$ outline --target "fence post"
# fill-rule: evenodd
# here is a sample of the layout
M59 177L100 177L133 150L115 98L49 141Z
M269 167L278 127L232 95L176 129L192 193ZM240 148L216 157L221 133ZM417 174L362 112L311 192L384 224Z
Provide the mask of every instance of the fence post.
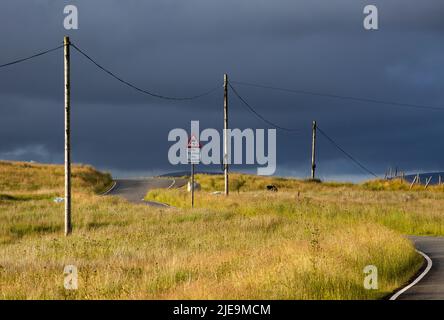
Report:
M427 179L426 177L426 183L425 188L426 190L429 185L432 179L432 176L431 176Z
M415 184L418 177L419 176L415 176L412 182L411 181L410 188L408 189L412 189L413 185Z

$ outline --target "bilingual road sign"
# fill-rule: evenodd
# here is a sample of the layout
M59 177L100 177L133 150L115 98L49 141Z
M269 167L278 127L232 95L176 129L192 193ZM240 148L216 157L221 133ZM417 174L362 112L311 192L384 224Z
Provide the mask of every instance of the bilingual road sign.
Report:
M198 149L189 149L188 156L188 162L191 164L199 164L200 162L200 150Z
M192 164L199 164L200 160L200 150L201 146L198 139L193 134L189 140L187 148L188 148L188 162Z

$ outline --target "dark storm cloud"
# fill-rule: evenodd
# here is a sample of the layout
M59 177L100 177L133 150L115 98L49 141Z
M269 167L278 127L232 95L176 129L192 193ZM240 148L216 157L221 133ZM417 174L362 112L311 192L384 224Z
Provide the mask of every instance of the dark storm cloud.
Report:
M441 88L444 75L444 5L441 0L415 1L295 1L291 0L265 1L228 0L224 1L193 0L131 1L30 1L4 0L0 4L0 30L2 41L0 64L60 44L65 33L82 49L123 78L157 93L176 96L193 95L222 84L222 74L228 72L231 79L313 91L444 107L444 96ZM391 165L408 170L443 170L440 160L444 153L439 143L444 112L421 110L280 92L237 86L237 90L268 119L284 126L301 128L301 135L278 132L278 174L308 175L310 154L310 128L313 118L347 150L378 174ZM167 135L170 129L177 127L189 128L190 120L201 120L201 127L222 127L222 91L192 102L169 102L142 95L110 78L73 50L72 57L73 150L75 161L93 164L120 174L140 174L178 169L167 164ZM0 70L0 158L58 162L63 158L63 63L60 51L29 62ZM342 177L362 174L361 170L347 160L324 139L319 137L319 173L327 177ZM244 109L235 96L230 96L231 127L262 128L267 126ZM380 31L370 32L362 29L363 9L366 4L377 4L380 15ZM77 4L80 14L80 30L68 32L62 28L63 8L67 4Z

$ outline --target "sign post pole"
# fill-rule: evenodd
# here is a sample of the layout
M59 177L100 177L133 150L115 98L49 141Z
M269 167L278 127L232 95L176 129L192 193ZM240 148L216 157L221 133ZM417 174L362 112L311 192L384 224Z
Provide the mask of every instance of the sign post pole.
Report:
M191 181L190 185L191 197L191 207L194 208L194 199L195 193L194 195L195 187L195 181L194 177L195 173L195 164L198 164L200 161L200 150L201 146L198 139L197 139L195 135L192 135L188 143L188 160L191 165Z
M194 166L195 166L193 162L191 165L191 207L194 208Z

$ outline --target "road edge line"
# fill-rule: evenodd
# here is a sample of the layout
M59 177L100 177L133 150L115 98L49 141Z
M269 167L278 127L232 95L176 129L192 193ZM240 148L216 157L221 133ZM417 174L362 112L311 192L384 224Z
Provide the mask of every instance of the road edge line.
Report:
M116 181L113 181L113 185L106 191L98 195L100 196L104 196L110 193L115 187L117 183Z
M176 183L176 179L173 178L173 182L172 183L167 189L171 189L174 185Z
M149 203L151 203L163 206L164 207L170 208L171 206L165 203L163 203L155 201L150 201L152 200L147 201L143 200L145 203L149 205Z
M423 256L423 257L427 262L427 266L425 270L412 282L408 285L397 292L388 300L395 300L401 295L411 288L415 285L422 280L422 279L431 269L433 265L433 263L430 257L423 252L419 250L415 250L417 252Z
M171 208L172 206L168 204L155 201L150 200L146 200L143 198L142 197L142 201L149 205L149 203L151 203L155 204L160 205L167 208ZM174 185L176 183L176 179L173 178L173 182L167 187L167 189L171 189Z

